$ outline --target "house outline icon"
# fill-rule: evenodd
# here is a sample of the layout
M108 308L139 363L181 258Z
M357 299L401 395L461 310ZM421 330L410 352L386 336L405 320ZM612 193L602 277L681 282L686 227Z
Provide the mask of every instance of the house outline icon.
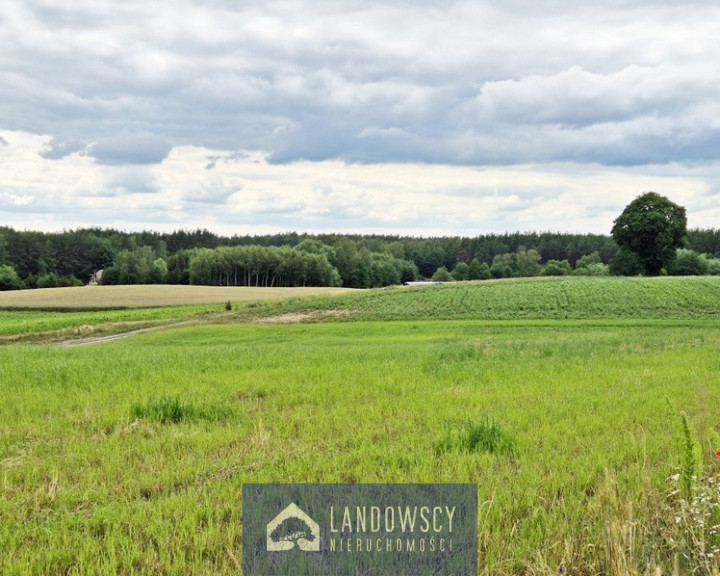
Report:
M297 541L297 545L300 550L308 552L320 551L320 532L319 525L298 506L294 503L291 503L267 525L267 537L266 546L268 551L282 551L291 550L294 546L293 542L284 541L276 542L272 540L271 535L275 528L284 522L286 519L294 517L298 518L305 522L310 528L311 534L315 535L315 539L311 542L302 538Z

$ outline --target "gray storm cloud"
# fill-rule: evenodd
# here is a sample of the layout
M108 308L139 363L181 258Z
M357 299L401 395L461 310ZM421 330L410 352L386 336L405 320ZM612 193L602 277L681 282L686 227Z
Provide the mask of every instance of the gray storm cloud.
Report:
M0 8L0 50L7 56L0 71L0 91L6 111L2 127L56 136L42 153L45 158L61 158L88 143L87 153L105 164L148 164L162 162L172 146L182 143L227 150L268 149L274 162L339 158L358 162L403 161L474 164L561 160L622 164L623 145L632 150L632 162L707 159L703 143L714 142L716 128L701 115L717 113L718 33L718 8L703 4L642 1L585 7L562 1L534 3L504 2L312 2L299 0L283 3L182 2L176 5L132 0L121 5L103 0L69 9L31 1L11 1ZM675 146L636 135L638 124L659 136L676 138Z

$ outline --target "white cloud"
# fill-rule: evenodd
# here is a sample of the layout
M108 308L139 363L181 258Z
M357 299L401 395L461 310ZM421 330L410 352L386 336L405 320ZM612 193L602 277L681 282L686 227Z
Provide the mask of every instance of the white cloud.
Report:
M85 157L73 155L60 160L43 160L50 171L19 192L0 188L0 212L4 221L16 225L23 222L42 222L41 229L93 224L128 229L150 228L164 230L201 227L228 234L241 234L289 231L406 233L420 235L455 234L469 235L517 230L548 230L606 233L625 205L641 192L655 190L688 207L691 226L711 226L718 213L718 189L707 184L720 176L720 163L687 167L676 165L608 169L602 166L559 163L483 168L416 163L350 164L338 161L304 162L276 165L267 162L265 153L239 151L217 161L213 170L205 170L208 157L222 157L222 151L193 147L177 147L160 165L123 167L98 165ZM15 155L3 157L16 163L38 155L31 147L15 148ZM33 197L24 207L17 199ZM5 138L13 145L14 134ZM43 140L34 141L37 149Z

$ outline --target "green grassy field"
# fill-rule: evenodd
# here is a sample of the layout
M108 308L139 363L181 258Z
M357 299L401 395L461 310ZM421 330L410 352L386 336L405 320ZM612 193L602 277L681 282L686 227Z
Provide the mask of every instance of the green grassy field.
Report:
M340 319L365 320L455 319L492 320L554 319L706 319L720 318L720 277L659 277L655 278L587 277L551 277L455 283L444 285L420 287L395 287L377 290L352 292L338 297L313 299L309 306L300 301L294 303L294 309L344 309L350 313ZM263 307L271 314L277 314L277 301ZM263 309L257 307L247 311L252 315L260 314Z
M415 289L395 289L240 306L229 315L216 305L205 321L102 344L72 348L24 344L0 348L0 574L238 574L241 561L242 483L251 482L477 482L479 486L480 574L717 574L720 540L712 527L719 523L720 495L714 477L719 472L720 390L720 283L715 279L574 279L478 283ZM0 312L7 334L20 330L20 319L48 312ZM470 441L492 426L504 441L494 444ZM94 312L71 312L58 317L92 324ZM195 317L198 308L178 308L162 319ZM257 323L291 315L306 322L284 325Z

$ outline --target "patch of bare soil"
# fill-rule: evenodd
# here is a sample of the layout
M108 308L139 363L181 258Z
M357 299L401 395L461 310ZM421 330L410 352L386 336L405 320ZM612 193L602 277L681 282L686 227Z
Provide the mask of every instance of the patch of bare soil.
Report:
M352 316L355 312L352 310L342 309L340 310L317 310L305 312L289 313L266 317L258 317L252 320L252 323L263 324L292 324L306 322L316 322L332 318L345 317Z

